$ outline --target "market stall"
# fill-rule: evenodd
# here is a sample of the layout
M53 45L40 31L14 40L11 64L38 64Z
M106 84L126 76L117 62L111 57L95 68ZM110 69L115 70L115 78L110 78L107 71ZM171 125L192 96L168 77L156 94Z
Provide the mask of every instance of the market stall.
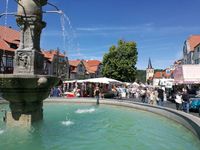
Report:
M107 92L111 89L113 85L120 85L124 83L122 82L114 79L103 77L99 78L94 78L82 80L78 80L64 81L64 87L66 87L65 91L70 92L76 93L74 94L76 95L80 95L82 97L89 96L89 97L93 96L93 91L97 85L98 86L99 86L103 93ZM80 93L77 93L77 91L80 91Z

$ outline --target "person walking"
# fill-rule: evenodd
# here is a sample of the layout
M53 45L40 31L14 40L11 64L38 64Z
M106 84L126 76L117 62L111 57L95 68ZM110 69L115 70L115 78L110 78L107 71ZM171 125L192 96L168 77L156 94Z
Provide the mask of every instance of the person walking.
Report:
M94 92L94 96L95 96L97 101L96 102L97 105L99 105L100 92L99 87L96 87L96 88Z

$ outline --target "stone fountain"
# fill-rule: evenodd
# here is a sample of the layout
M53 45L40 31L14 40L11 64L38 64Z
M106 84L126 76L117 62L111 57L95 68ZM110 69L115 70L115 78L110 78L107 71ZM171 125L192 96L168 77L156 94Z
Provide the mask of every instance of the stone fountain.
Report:
M47 5L47 0L18 0L18 8L16 17L16 21L21 30L19 48L15 51L14 66L14 74L0 74L0 89L1 95L5 100L9 101L9 104L11 112L6 112L5 119L6 123L10 125L16 124L20 124L31 125L32 122L40 120L43 118L43 100L49 96L50 90L58 81L57 77L49 75L43 75L43 65L44 57L40 49L40 37L42 29L47 25L42 19L42 6Z

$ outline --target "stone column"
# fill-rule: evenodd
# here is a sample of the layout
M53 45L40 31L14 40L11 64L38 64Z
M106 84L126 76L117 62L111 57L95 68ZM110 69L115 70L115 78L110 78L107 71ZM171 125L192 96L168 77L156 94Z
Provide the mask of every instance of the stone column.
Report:
M37 120L41 120L43 117L43 111L42 107L43 105L42 101L48 96L49 90L48 84L52 84L49 78L49 82L46 76L39 79L35 76L44 74L43 67L44 61L44 57L40 49L40 38L42 30L46 25L46 23L42 21L42 6L47 5L47 0L18 0L18 8L16 17L16 21L21 30L19 48L15 51L14 68L14 72L13 76L10 81L18 84L6 85L7 89L5 91L4 95L10 102L10 106L11 112L6 113L6 121L8 125L13 124L20 123L29 125L33 122ZM45 88L41 87L45 85Z
M43 74L43 71L44 57L40 49L40 37L42 29L46 26L46 23L42 21L42 6L47 4L47 0L18 0L18 10L16 18L17 23L21 30L20 40L20 44L18 49L15 52L14 70L14 74L26 74L30 75L39 74Z
M5 120L8 126L16 125L17 124L25 126L30 126L32 122L40 120L44 119L43 118L43 103L41 102L24 103L20 102L15 102L17 103L10 102L9 107L10 105L11 112L7 112L6 115L6 120Z

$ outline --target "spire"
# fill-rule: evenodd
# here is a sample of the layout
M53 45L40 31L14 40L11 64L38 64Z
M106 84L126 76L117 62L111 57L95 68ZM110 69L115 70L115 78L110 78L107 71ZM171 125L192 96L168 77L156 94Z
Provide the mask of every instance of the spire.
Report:
M149 57L148 68L149 69L153 69L151 62L151 59Z

